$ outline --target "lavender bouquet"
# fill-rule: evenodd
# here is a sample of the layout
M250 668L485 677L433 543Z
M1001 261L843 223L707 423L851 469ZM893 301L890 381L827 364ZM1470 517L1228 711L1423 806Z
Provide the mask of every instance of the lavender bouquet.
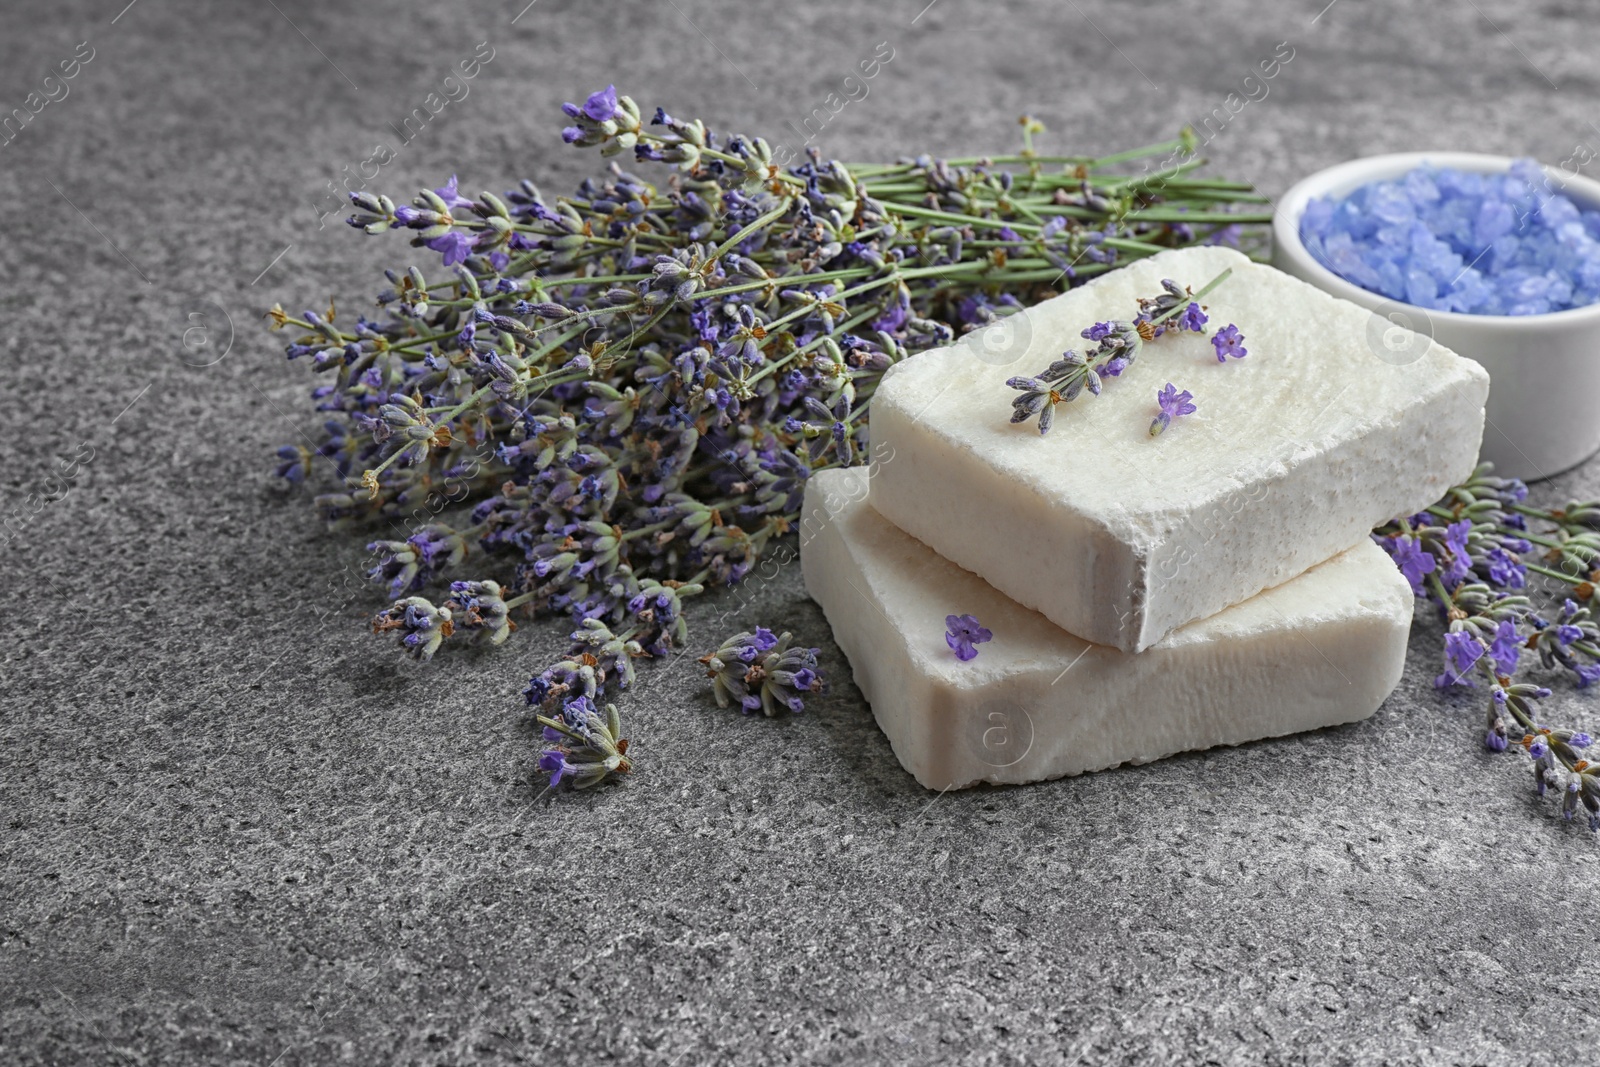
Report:
M405 205L362 191L349 224L371 234L399 233L435 268L390 269L375 311L346 320L335 312L271 310L272 327L297 332L286 352L322 377L312 395L325 423L315 446L285 445L277 473L297 484L318 472L336 483L315 502L334 529L376 528L369 573L395 600L373 622L419 661L466 639L502 645L523 616L566 615L577 627L570 656L533 676L525 696L547 710L572 707L567 726L583 731L599 705L634 680L634 663L685 645L684 598L740 582L796 521L811 472L870 459L867 412L878 377L906 355L999 322L1028 304L1134 258L1203 241L1237 242L1271 219L1248 184L1197 177L1192 136L1100 158L1038 155L1031 142L1042 126L1024 118L1022 151L1010 156L847 165L811 153L790 164L759 137L722 136L658 110L647 123L637 103L609 87L565 108L564 142L667 169L667 181L655 185L614 163L570 196L549 198L530 180L503 195L464 196L455 178Z

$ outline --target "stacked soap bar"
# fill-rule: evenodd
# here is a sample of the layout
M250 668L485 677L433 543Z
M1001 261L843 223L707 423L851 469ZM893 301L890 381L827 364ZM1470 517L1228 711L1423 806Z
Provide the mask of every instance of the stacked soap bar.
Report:
M871 427L879 462L872 485L873 506L903 530L1078 637L1133 653L1150 647L1174 629L1245 600L1355 545L1377 524L1428 506L1474 469L1489 381L1482 367L1435 344L1408 365L1385 362L1392 349L1369 341L1373 314L1226 248L1165 252L1027 310L1026 348L1006 367L966 343L920 354L887 372L872 401ZM1100 320L1133 318L1139 297L1159 294L1162 277L1197 289L1230 266L1233 274L1206 299L1212 324L1236 323L1246 338L1249 356L1220 365L1202 334L1170 334L1144 347L1137 363L1101 393L1060 407L1049 436L1009 422L1011 375L1034 374L1067 349L1085 349L1079 331ZM1198 410L1153 439L1148 433L1157 391L1168 381L1194 393Z
M942 790L978 784L1030 782L1362 719L1375 711L1401 677L1413 602L1408 583L1385 553L1369 539L1275 589L1176 631L1138 656L1078 639L945 559L883 518L867 502L867 483L860 470L832 470L814 475L806 491L802 565L808 590L823 608L860 688L903 766L925 787ZM973 613L995 635L972 661L958 661L944 641L945 617Z
M1032 308L1009 326L1015 346L999 354L970 341L915 356L886 374L873 400L874 472L821 472L808 486L802 555L806 580L903 764L931 788L1028 781L1359 719L1372 713L1398 680L1411 610L1410 587L1366 535L1376 523L1426 507L1475 465L1488 383L1481 368L1437 345L1407 346L1422 356L1401 366L1369 313L1226 249L1202 248L1159 254ZM1061 406L1049 436L1009 421L1011 375L1034 374L1068 349L1085 349L1079 331L1098 321L1130 318L1166 277L1197 289L1229 267L1233 274L1205 299L1213 328L1233 321L1246 336L1250 356L1219 365L1203 335L1172 333L1146 345L1137 363L1099 395ZM971 662L956 660L943 641L945 615L973 614L996 635ZM1167 381L1194 392L1198 410L1151 438L1156 392Z

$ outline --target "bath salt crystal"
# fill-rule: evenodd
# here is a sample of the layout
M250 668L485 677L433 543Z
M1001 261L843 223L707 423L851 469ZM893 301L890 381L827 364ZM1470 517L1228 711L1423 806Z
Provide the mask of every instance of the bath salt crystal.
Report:
M1319 197L1308 202L1299 227L1303 244L1318 262L1355 285L1390 298L1434 310L1497 315L1531 315L1600 302L1600 210L1581 207L1555 187L1535 160L1519 158L1504 175L1422 166L1397 179L1369 183L1340 198Z
M912 356L886 373L872 400L874 506L909 534L1078 637L1131 652L1148 648L1177 627L1208 616L1280 583L1366 539L1373 526L1428 506L1476 467L1489 377L1480 366L1360 308L1230 250L1206 247L1164 253L1135 263L1026 310L1012 327L1022 354L994 353L967 341ZM1138 298L1159 292L1163 277L1197 289L1229 267L1234 272L1205 299L1213 329L1236 323L1249 355L1220 364L1205 334L1175 332L1145 345L1137 362L1095 396L1059 405L1050 434L1007 422L1013 396L1007 377L1034 372L1067 349L1083 350L1082 329L1101 320L1132 317ZM1149 431L1164 382L1193 394L1195 407L1154 438Z
M1189 624L1138 656L1084 642L1008 598L899 530L871 507L868 481L858 469L818 471L807 484L802 527L802 565L807 591L822 606L858 686L901 763L923 786L939 790L991 783L1030 782L1360 720L1376 710L1401 677L1414 599L1405 577L1370 539L1280 586L1205 620ZM959 659L944 636L948 615L971 615L992 634L969 660Z

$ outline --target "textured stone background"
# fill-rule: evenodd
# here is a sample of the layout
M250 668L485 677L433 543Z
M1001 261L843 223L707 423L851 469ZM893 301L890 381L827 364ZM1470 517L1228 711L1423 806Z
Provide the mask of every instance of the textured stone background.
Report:
M276 298L295 308L337 295L354 308L408 249L317 222L315 198L486 38L497 51L482 76L387 167L376 185L398 195L456 172L474 189L529 175L563 190L593 162L558 145L556 105L613 79L642 101L752 132L800 118L882 39L896 58L821 139L844 159L1008 147L1024 110L1049 123L1048 147L1099 152L1156 140L1218 103L1281 40L1296 58L1210 147L1221 168L1276 195L1301 174L1358 154L1437 145L1563 158L1597 141L1596 24L1577 0L1387 4L1316 0L1149 3L941 0L756 4L698 0L605 4L517 0L372 4L7 0L0 39L0 104L8 112L85 38L96 57L0 158L4 389L5 661L0 724L0 1059L8 1063L619 1062L1524 1062L1595 1038L1597 842L1533 799L1523 765L1478 750L1478 707L1431 691L1436 626L1421 621L1408 677L1374 720L1347 728L1034 787L933 796L900 772L791 566L730 620L715 601L694 608L695 655L738 622L792 628L821 645L837 686L796 721L769 723L716 712L693 669L655 670L626 706L641 773L595 796L536 800L534 730L516 695L527 675L560 650L562 625L527 628L502 656L449 656L427 673L402 672L362 626L376 599L353 579L359 539L323 534L302 499L280 497L264 474L273 448L311 425L305 367L286 365L259 316ZM228 310L238 335L215 366L186 366L177 322L203 298ZM65 495L34 514L24 499L85 444L94 456ZM1600 493L1600 464L1539 490L1552 498ZM1558 713L1595 728L1594 697L1561 690Z

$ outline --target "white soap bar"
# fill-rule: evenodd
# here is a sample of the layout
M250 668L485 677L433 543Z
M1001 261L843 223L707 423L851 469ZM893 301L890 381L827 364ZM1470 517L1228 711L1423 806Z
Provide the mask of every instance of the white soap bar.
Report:
M802 532L802 568L808 592L821 605L860 688L902 765L924 786L940 790L982 783L1024 783L1359 720L1372 714L1401 678L1413 603L1411 588L1392 562L1370 539L1285 584L1181 629L1145 653L1133 654L1079 640L943 558L891 524L866 502L868 482L859 468L818 472L807 485ZM946 615L972 614L994 634L971 661L959 661L944 641Z
M1009 327L1015 342L998 350L983 330L949 347L915 355L886 374L871 403L875 507L904 530L1079 637L1133 652L1149 647L1173 630L1284 582L1364 539L1374 525L1432 503L1474 469L1489 378L1480 366L1296 279L1221 247L1159 253L1036 306ZM1041 438L1034 423L1011 425L1011 375L1036 375L1065 350L1086 351L1080 331L1099 320L1133 318L1139 297L1157 295L1164 277L1198 289L1228 266L1234 274L1204 300L1210 319L1206 334L1170 333L1145 346L1137 362L1096 396L1058 406L1052 431ZM1193 393L1198 410L1151 437L1157 392L1168 382ZM1243 333L1248 356L1219 365L1208 336L1230 321Z

